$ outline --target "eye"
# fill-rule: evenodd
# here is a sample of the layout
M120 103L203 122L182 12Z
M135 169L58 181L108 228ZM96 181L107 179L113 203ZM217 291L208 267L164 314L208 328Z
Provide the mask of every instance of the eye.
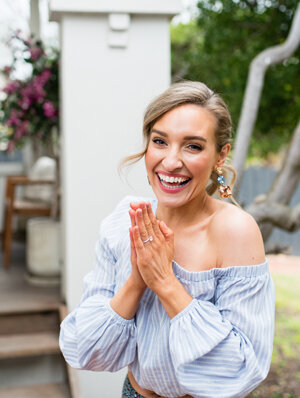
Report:
M162 139L158 138L155 138L151 141L158 145L164 145L165 143Z
M198 151L202 151L203 149L204 148L200 145L196 144L189 144L188 147L190 149Z

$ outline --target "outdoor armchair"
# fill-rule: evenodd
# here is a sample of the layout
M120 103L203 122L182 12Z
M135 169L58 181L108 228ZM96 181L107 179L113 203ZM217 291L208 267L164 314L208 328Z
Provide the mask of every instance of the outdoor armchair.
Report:
M36 200L29 200L25 198L20 199L16 197L16 186L45 185L43 184L50 185L49 184L54 186L55 182L52 180L47 180L43 179L39 180L30 178L26 176L14 176L6 178L6 183L4 214L3 246L4 255L3 253L4 267L8 269L10 266L13 218L17 215L36 216L51 216L52 204L48 202Z

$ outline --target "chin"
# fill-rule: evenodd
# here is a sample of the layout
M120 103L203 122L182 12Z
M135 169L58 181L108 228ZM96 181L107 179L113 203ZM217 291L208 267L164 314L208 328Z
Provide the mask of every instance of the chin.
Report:
M158 192L157 190L153 190L159 204L169 208L176 208L184 205L190 201L192 199L185 196L178 195L166 194L162 192Z

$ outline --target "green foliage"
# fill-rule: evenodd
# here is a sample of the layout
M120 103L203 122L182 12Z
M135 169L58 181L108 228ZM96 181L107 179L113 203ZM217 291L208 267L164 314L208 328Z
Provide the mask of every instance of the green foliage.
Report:
M294 359L298 359L300 354L300 293L299 289L300 279L300 275L273 275L276 291L276 318L275 329L274 346L272 360L273 364L285 366L285 362Z
M267 48L284 42L288 34L298 0L278 1L272 0L256 2L256 1L221 0L217 2L210 0L198 2L199 16L188 24L181 24L171 27L172 55L172 71L173 81L184 79L204 81L208 86L221 94L229 106L232 116L235 130L240 116L243 97L250 64L254 57ZM271 152L277 152L282 144L287 144L298 121L300 110L300 48L292 57L280 64L272 66L267 70L257 121L252 139L250 153L255 156L264 156Z

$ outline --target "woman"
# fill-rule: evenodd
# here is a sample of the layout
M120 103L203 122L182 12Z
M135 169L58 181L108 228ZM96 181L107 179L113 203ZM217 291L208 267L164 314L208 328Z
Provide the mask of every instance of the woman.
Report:
M118 205L115 211L102 222L96 249L96 263L93 271L86 276L84 294L78 306L61 324L60 348L69 364L76 368L98 371L116 371L128 365L128 374L123 387L123 397L193 397L210 398L243 397L251 391L267 376L271 359L274 328L274 288L270 275L259 228L251 216L238 207L211 196L219 188L222 196L230 196L230 187L225 185L224 176L226 170L225 161L230 149L231 121L227 107L219 96L199 82L182 82L173 85L148 106L144 119L145 151L126 159L130 163L145 157L148 179L157 199L148 201L143 198L127 197Z

